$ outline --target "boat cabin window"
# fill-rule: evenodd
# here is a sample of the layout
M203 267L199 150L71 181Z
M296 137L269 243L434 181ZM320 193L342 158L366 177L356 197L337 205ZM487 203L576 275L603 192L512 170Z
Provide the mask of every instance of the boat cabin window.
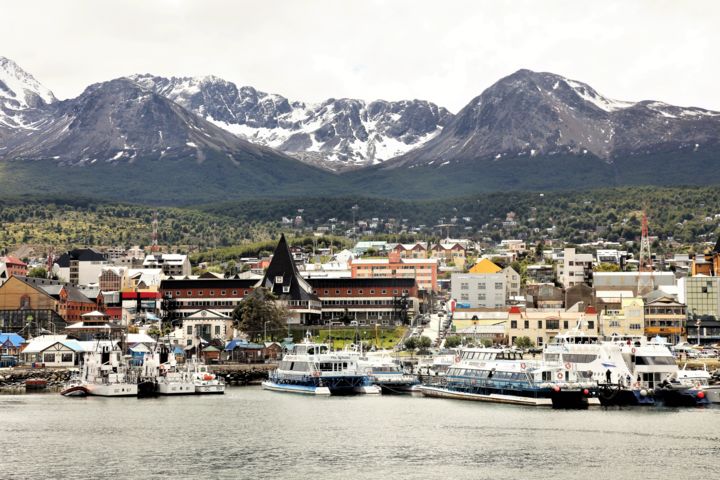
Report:
M675 365L676 363L673 357L657 356L636 356L635 361L637 365Z

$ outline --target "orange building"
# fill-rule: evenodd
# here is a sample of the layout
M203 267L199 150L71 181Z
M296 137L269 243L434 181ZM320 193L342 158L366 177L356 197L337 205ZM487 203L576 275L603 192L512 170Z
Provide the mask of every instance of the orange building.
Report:
M411 278L415 279L419 289L427 291L437 291L437 283L438 259L410 258L401 258L399 252L394 251L389 254L388 258L364 258L352 260L350 264L352 278Z

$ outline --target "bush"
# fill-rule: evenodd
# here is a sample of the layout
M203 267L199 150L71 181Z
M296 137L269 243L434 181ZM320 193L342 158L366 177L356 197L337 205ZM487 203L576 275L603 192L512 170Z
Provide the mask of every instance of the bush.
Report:
M449 336L448 338L447 336L445 343L445 347L450 348L455 348L461 345L462 341L462 339L458 336Z

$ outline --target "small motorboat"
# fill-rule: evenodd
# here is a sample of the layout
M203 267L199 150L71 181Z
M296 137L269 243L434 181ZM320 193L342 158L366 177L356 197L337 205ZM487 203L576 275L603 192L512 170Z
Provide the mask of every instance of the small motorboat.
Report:
M80 382L72 382L67 384L64 389L60 392L62 396L73 397L79 397L88 396L89 392L85 385Z

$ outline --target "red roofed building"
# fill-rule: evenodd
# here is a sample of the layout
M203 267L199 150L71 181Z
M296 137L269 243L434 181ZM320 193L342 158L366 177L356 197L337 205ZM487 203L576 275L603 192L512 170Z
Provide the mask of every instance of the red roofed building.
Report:
M7 273L8 279L11 275L20 276L26 276L28 272L27 264L21 260L15 257L11 256L4 257L0 257L0 263L3 263L5 265L5 269Z

